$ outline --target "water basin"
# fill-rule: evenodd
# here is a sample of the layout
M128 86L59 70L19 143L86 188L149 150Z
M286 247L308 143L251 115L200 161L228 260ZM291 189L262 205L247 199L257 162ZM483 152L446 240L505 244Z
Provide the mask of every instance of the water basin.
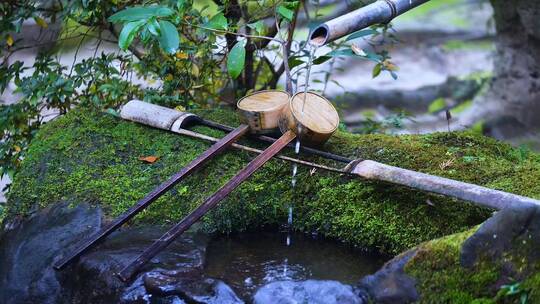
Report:
M259 287L269 283L286 280L301 281L310 279L319 280L334 280L346 284L354 284L362 277L378 270L389 257L367 253L363 250L352 248L334 241L313 237L298 233L291 235L291 244L287 246L287 233L258 232L256 233L244 233L227 237L217 237L211 241L207 250L205 271L206 275L223 280L237 292L240 297L248 300Z

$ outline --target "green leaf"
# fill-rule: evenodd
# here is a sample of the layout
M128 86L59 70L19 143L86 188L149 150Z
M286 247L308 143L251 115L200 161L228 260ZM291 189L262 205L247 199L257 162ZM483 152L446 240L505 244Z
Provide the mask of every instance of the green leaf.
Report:
M382 68L382 64L379 63L375 65L372 71L372 77L375 78L380 75Z
M279 15L280 15L284 18L290 21L292 21L294 14L295 13L291 10L282 5L281 5L277 7L277 11Z
M365 30L361 30L353 33L346 38L346 41L348 41L360 38L365 36L377 34L379 33L375 30L371 29L367 29Z
M265 26L263 21L262 20L258 20L257 22L247 24L247 26L254 30L258 34L262 34L264 31Z
M228 22L225 16L220 12L212 17L206 24L205 27L206 27L218 30L227 30L228 28Z
M361 57L359 58L367 59L371 61L379 63L381 62L383 58L382 56L375 53L364 51L365 55L361 56L357 54L356 54L349 48L345 48L347 49L340 49L332 51L326 54L321 56L314 60L314 64L320 64L325 62L331 58L333 57L346 56Z
M237 42L228 55L227 62L227 67L229 75L235 80L241 73L244 68L246 51L245 50L246 41L244 39L243 41Z
M293 69L295 67L305 63L305 62L299 59L302 56L293 56L289 58L288 63L290 69Z
M428 106L428 113L433 113L438 112L442 110L447 106L445 98L441 97L436 99Z
M529 293L527 292L523 292L520 297L520 304L527 304L529 297Z
M323 63L331 59L332 57L333 56L324 55L319 57L315 58L312 63L315 65L318 65Z
M117 23L118 22L129 22L148 19L152 17L166 17L170 16L174 14L173 10L165 6L159 6L139 6L127 8L121 11L116 13L108 18L109 22Z
M165 52L170 53L174 53L178 50L180 42L179 34L175 25L168 21L160 20L159 22L160 30L160 34L158 38L159 40L160 46Z
M185 7L187 3L186 4L186 0L178 0L177 3L177 7L179 10L183 10Z
M137 32L146 22L145 20L138 20L140 21L135 21L125 24L119 36L119 46L122 50L126 50L132 42Z
M155 36L159 36L160 28L160 27L156 19L155 18L151 18L146 27L151 34Z

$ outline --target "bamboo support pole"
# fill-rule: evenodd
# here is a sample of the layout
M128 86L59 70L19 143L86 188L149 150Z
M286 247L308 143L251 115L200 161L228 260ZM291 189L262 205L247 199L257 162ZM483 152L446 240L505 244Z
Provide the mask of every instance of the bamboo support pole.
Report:
M175 131L185 127L197 124L203 125L208 127L226 132L232 132L235 128L201 118L194 114L160 106L134 99L130 101L122 107L121 116L124 119L161 129L180 133ZM354 160L342 156L302 145L299 151L347 164ZM272 143L277 140L276 138L264 135L248 134L249 137L263 142ZM294 144L289 143L287 147L295 149Z
M540 201L530 198L484 187L472 184L409 170L387 165L374 161L368 160L364 160L352 166L351 174L357 175L367 179L383 181L429 192L436 193L468 201L480 206L496 209L498 210L514 206L531 204L540 206Z
M313 168L339 173L348 173L342 169L340 169L311 162L302 160L297 158L290 157L282 155L276 155L275 158ZM175 130L171 130L171 132L192 137L201 139L212 142L216 142L220 140L219 139L193 131L184 129L179 129ZM231 146L237 149L253 153L262 154L263 150L258 149L235 143L231 144Z

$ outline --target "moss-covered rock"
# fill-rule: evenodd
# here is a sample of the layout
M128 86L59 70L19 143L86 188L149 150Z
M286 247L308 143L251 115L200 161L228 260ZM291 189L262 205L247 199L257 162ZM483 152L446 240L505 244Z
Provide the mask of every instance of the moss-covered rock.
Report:
M413 250L414 254L406 262L403 268L405 273L416 281L416 288L419 294L421 303L540 303L540 295L538 291L540 287L540 256L538 249L540 242L540 207L529 206L524 208L508 209L501 211L480 226L467 231L424 243Z
M540 207L532 204L502 209L482 224L469 230L434 240L426 242L395 257L375 273L362 278L357 287L358 293L375 303L385 304L420 303L540 303L540 254L537 250L540 246Z
M393 254L428 240L469 229L485 220L491 212L456 200L377 182L369 182L337 174L300 168L296 187L292 189L290 180L291 166L281 161L273 159L236 190L214 211L204 218L204 228L213 231L237 231L269 225L276 226L286 222L286 211L289 204L294 204L294 225L297 230L315 232L356 245ZM7 208L7 218L26 215L57 201L84 202L101 205L106 215L112 217L121 213L156 186L210 146L206 142L146 127L105 114L81 109L77 109L43 127L35 138L13 183ZM537 154L520 151L491 139L467 133L442 133L427 135L355 135L339 131L326 146L327 150L354 158L367 158L398 166L478 184L540 199L540 158ZM207 197L246 164L254 156L235 150L219 155L204 168L178 185L135 219L134 224L170 224L178 220ZM239 123L237 115L228 110L202 110L197 113L210 119L234 125ZM203 127L194 127L196 131L219 137L224 135L220 132ZM139 156L159 156L159 161L151 164L140 161ZM310 158L315 161L327 162L317 158Z

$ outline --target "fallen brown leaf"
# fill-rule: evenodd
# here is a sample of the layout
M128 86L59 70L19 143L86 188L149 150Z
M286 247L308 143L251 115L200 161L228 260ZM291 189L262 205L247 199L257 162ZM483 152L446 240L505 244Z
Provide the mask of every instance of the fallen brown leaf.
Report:
M152 156L146 156L144 157L142 156L138 158L138 159L147 163L150 163L151 164L156 162L159 158L160 157Z

